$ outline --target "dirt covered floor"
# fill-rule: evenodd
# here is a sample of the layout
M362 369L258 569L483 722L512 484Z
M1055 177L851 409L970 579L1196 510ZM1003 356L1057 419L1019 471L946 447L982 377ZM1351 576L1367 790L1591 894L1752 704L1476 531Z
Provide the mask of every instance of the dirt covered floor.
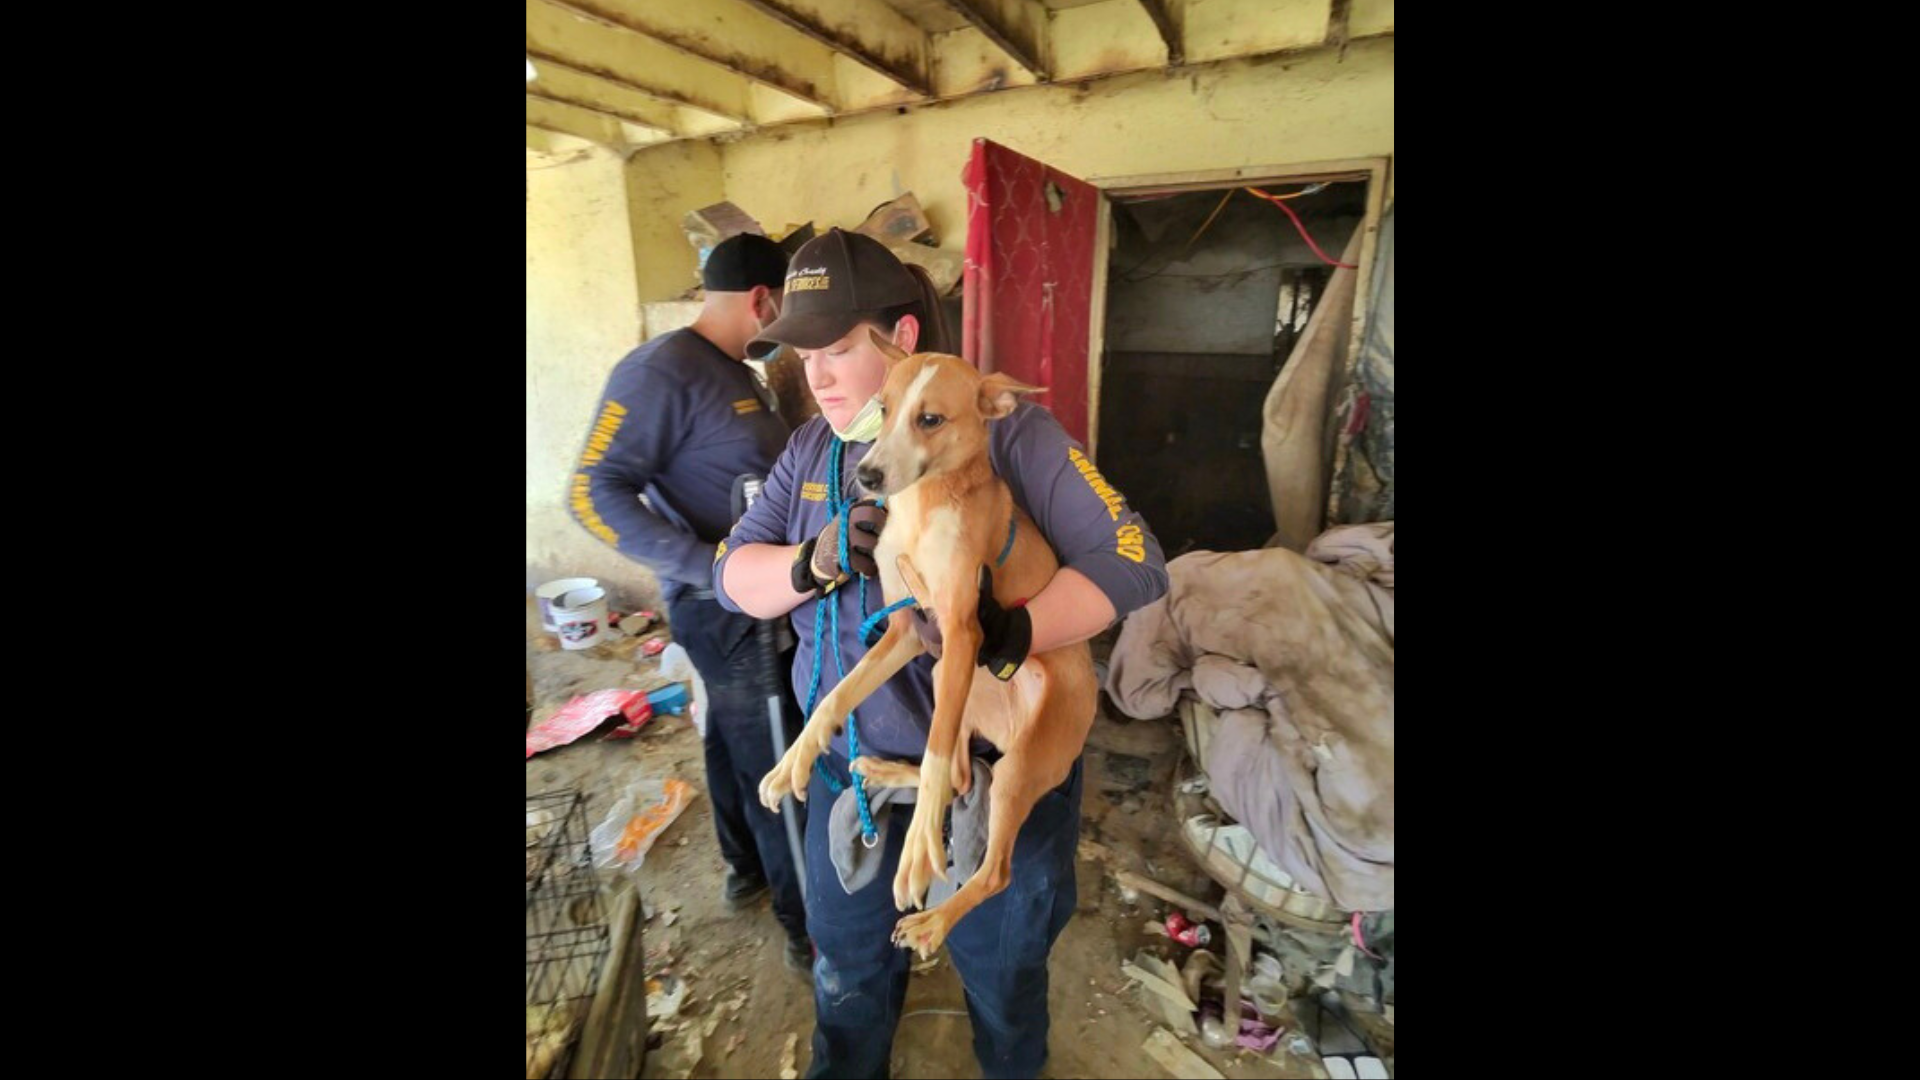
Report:
M607 894L638 887L645 914L642 931L649 977L684 981L686 994L673 1018L653 1018L654 1040L643 1074L648 1077L781 1077L783 1064L806 1073L814 1012L810 982L782 966L783 937L764 897L749 911L730 914L720 901L725 870L714 837L698 734L686 716L656 716L631 740L605 740L603 731L526 760L526 794L571 788L586 795L589 822L598 825L629 785L677 776L698 793L684 813L662 833L637 874L602 873ZM1174 828L1171 794L1174 770L1185 751L1177 720L1137 721L1115 714L1105 697L1089 742L1079 870L1079 909L1050 956L1051 1035L1046 1076L1058 1078L1165 1077L1172 1075L1141 1048L1167 1020L1150 993L1120 968L1142 950L1180 967L1193 951L1152 928L1173 909L1159 899L1117 886L1109 871L1128 870L1215 905L1223 893L1181 846ZM978 1077L960 981L944 953L916 967L892 1050L894 1077ZM651 690L669 683L633 637L570 653L541 628L530 600L527 615L527 656L533 684L535 724L576 695L609 688ZM1179 1036L1180 1043L1227 1077L1326 1077L1317 1055L1293 1043L1289 1029L1270 1053L1208 1047L1198 1035ZM1391 1064L1391 1025L1380 1015L1357 1016ZM1328 935L1299 934L1308 951L1329 957L1345 943ZM1216 925L1210 950L1221 953L1223 936ZM792 1062L782 1060L791 1035Z

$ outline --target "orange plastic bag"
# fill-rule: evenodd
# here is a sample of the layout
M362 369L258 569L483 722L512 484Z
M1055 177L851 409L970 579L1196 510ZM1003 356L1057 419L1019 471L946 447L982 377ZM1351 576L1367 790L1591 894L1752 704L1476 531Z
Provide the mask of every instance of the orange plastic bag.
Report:
M638 870L656 840L684 811L695 793L689 784L676 778L668 778L663 783L643 782L629 789L603 821L591 832L590 839L597 867L611 867L629 872Z

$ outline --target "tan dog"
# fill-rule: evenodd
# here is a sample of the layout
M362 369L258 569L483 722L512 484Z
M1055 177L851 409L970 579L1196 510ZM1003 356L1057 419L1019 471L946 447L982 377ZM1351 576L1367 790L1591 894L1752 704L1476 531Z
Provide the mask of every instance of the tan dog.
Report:
M1095 713L1097 688L1088 645L1079 643L1030 656L1007 683L978 670L976 659L982 636L978 615L980 568L993 565L1006 543L1010 520L1016 525L1013 550L993 575L994 599L1008 608L1041 592L1059 568L1053 551L989 464L988 422L1010 414L1019 394L1037 392L999 373L984 377L959 357L937 354L907 355L874 334L891 367L881 395L885 410L883 429L856 472L863 488L885 497L889 516L874 553L887 603L912 595L936 616L944 646L934 669L934 713L922 766L861 756L851 767L879 786L917 787L918 797L893 885L896 909L920 908L935 876L945 881L944 814L955 792L971 788L969 737L978 733L1004 754L994 767L985 858L978 872L948 901L899 920L892 940L925 956L935 953L959 919L1009 884L1015 838L1037 800L1064 781L1082 752ZM885 635L817 706L797 740L759 786L762 803L776 812L785 793L804 801L811 768L854 708L925 649L910 610L892 613ZM919 589L911 593L903 564Z

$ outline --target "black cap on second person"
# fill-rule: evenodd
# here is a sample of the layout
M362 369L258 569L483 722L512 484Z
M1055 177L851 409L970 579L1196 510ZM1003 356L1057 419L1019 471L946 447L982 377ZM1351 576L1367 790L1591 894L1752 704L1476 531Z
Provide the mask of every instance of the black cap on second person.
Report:
M711 250L702 269L702 281L706 290L713 292L746 292L757 286L780 289L788 261L778 243L764 236L748 233L741 233L723 240Z

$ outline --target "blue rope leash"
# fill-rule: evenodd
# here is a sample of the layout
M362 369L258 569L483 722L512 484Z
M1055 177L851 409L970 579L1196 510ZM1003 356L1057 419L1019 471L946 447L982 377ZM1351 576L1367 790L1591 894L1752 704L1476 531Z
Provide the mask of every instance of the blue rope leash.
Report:
M822 668L821 655L826 641L832 641L838 677L843 682L846 674L839 642L839 598L830 592L817 600L814 636L815 653L806 711L811 716L817 702ZM842 476L846 442L836 436L831 444L828 473L828 511L830 518L838 517L840 524L838 539L840 566L849 566L849 503L844 494ZM856 796L856 804L861 823L863 844L871 850L878 840L863 776L853 772L851 776ZM849 762L859 756L856 713L850 709L847 718L848 752ZM828 787L837 797L845 788L819 758L814 765ZM867 610L867 581L863 576L860 585L860 606L863 613Z

